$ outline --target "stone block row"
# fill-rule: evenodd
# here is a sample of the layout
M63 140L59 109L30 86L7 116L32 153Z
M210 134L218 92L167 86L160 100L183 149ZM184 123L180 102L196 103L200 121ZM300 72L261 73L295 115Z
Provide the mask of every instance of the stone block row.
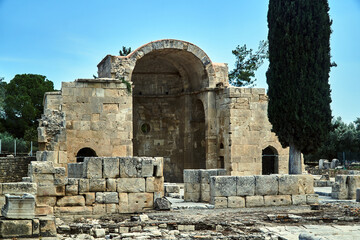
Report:
M300 205L313 204L318 202L318 194L307 194L305 195L269 195L263 196L259 195L247 196L231 196L211 197L211 203L217 208L237 208L266 207L281 206L296 205Z
M356 199L356 192L357 188L360 188L360 175L337 175L335 178L335 182L332 186L332 190L331 197L337 199Z
M41 218L27 219L16 219L18 220L10 219L0 219L0 239L8 239L29 238L33 239L38 238L56 239L57 235L55 223L55 219L52 217L39 217Z

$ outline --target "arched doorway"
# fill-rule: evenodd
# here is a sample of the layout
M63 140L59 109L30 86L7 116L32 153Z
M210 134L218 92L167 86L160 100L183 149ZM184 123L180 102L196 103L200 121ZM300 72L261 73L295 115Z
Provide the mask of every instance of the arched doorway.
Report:
M267 175L274 174L278 173L278 154L275 148L268 146L267 148L263 149L262 154L262 175Z
M77 162L83 162L85 157L97 157L97 156L96 152L92 149L88 147L87 147L80 149L77 154L76 157Z
M184 168L205 168L206 151L205 132L205 115L203 103L200 100L196 101L202 93L200 90L208 85L209 81L207 73L203 63L193 54L183 49L165 49L155 50L145 55L136 61L135 67L132 73L133 91L133 152L134 156L161 156L166 158L164 169L164 173L165 181L178 182L182 182ZM194 159L199 160L196 163Z

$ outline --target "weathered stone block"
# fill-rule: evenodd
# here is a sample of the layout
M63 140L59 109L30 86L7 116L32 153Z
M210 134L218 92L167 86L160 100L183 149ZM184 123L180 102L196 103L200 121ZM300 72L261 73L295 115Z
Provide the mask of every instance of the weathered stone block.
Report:
M95 193L91 192L86 193L84 194L85 198L85 205L87 206L91 206L94 202L95 204Z
M103 192L96 192L95 199L96 203L99 204L103 204L105 201L105 196Z
M262 196L246 196L245 199L246 206L247 208L252 207L260 207L264 206L264 197Z
M187 202L198 202L200 201L201 193L199 192L190 192L184 191L184 201Z
M211 204L213 204L215 208L227 208L228 206L228 201L227 197L221 197L211 196Z
M59 199L58 198L56 205L61 207L70 206L85 206L85 198L82 196L65 196Z
M164 191L164 178L162 177L147 177L146 180L146 192L159 192Z
M163 177L163 173L164 161L163 157L155 157L154 160L154 176L157 177Z
M228 208L244 208L245 206L245 199L244 197L236 196L229 196L228 199Z
M166 193L180 193L180 186L179 186L175 184L164 183L164 189Z
M78 185L67 185L65 186L66 188L66 195L78 195L79 191L78 192L79 188L78 190Z
M306 195L292 195L292 204L295 205L306 205Z
M150 177L154 176L154 160L151 158L142 158L141 161L141 172L139 176L142 177Z
M305 194L313 194L314 192L314 179L312 175L297 175L298 179L298 192L300 195Z
M55 221L56 220L52 217L41 217L40 219L39 217L40 225L40 237L56 237L57 235Z
M123 178L136 178L138 175L138 173L137 168L138 170L141 166L140 158L132 157L122 157L118 159L120 160L119 161L120 177Z
M90 183L89 179L79 179L79 192L80 194L84 193L89 192L90 188L90 185L89 181Z
M120 192L129 192L127 193L134 192L132 193L141 192L145 192L145 179L143 178L120 178L116 180L117 182L117 191Z
M32 237L39 237L40 231L40 223L39 219L33 219L32 222L32 226L33 224L32 229Z
M35 183L28 183L19 182L15 183L2 183L2 194L7 194L22 195L26 193L32 194L35 195L37 194L37 184Z
M358 175L351 175L353 176L348 176L348 199L356 199L356 189L360 187L360 176Z
M0 219L0 237L4 239L9 238L23 238L28 237L28 238L32 237L32 220L16 220Z
M237 177L235 176L213 176L215 177L211 177L210 189L212 198L213 197L222 196L236 196L237 188L236 181L237 183Z
M118 204L105 204L106 206L105 205L106 209L106 213L108 214L111 214L118 213Z
M151 193L129 193L128 195L129 211L132 212L141 212L148 208L153 208L153 194Z
M119 213L128 213L129 211L129 210L128 193L119 193L119 206L118 204Z
M106 179L106 191L109 192L115 192L117 191L116 186L116 179Z
M319 196L316 194L307 194L306 197L306 201L308 205L318 203Z
M3 216L10 219L33 219L35 215L35 198L33 195L29 194L24 194L22 197L13 195L5 194L5 204L1 211L2 215Z
M69 215L88 215L92 214L93 211L92 207L84 206L69 206L67 207L54 207L55 214L56 213L64 214Z
M265 206L284 206L291 205L292 203L291 199L291 195L274 195L272 196L264 196L264 200Z
M51 207L55 206L56 202L56 197L42 196L37 196L36 199L36 206L51 206Z
M87 157L84 159L83 172L83 176L84 178L95 179L99 179L103 177L103 169L102 171L103 165L103 159L98 157Z
M253 176L238 176L236 180L236 195L239 196L251 196L255 194L255 177Z
M298 181L298 176L296 175L280 175L278 176L279 186L279 195L295 195L299 194Z
M105 192L104 195L104 203L107 204L112 204L119 203L119 199L118 194L117 192Z
M200 170L192 169L186 169L183 171L184 183L200 183Z
M90 179L89 182L89 191L92 192L102 192L106 191L106 180L104 179Z
M29 171L31 175L34 174L55 174L55 169L52 161L32 161L29 168Z
M263 195L261 196L268 195L277 195L278 193L279 186L278 181L278 177L275 175L256 175L255 178L255 195Z
M43 216L52 215L54 214L53 207L49 206L38 206L35 208L35 212L36 216Z
M82 162L80 163L68 163L68 177L71 178L82 178L83 176L84 167L84 163Z
M210 184L210 177L213 176L218 176L218 169L202 169L198 170L200 171L200 181L201 183L205 183Z
M120 176L119 163L119 158L104 158L103 161L103 177L106 178L117 178Z
M201 184L199 183L185 183L184 186L184 192L195 193L200 193L201 191Z

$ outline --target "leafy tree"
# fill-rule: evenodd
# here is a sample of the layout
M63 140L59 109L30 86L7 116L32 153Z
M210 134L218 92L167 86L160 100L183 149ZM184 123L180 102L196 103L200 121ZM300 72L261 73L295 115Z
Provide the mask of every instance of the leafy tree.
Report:
M122 50L119 51L119 55L122 56L126 56L131 53L131 47L128 47L128 48L124 46L123 45Z
M301 161L301 153L307 154L316 150L326 138L331 129L330 88L328 81L330 69L330 45L331 23L328 12L329 8L327 0L286 0L270 0L268 14L269 67L267 72L268 94L269 99L268 112L269 119L283 147L290 146L289 161L289 174L301 174L302 170Z
M229 80L230 84L235 85L233 86L243 87L247 86L252 87L256 85L255 83L256 79L251 79L255 77L255 71L262 65L265 58L268 58L268 41L260 41L259 46L257 51L253 55L253 49L247 49L246 43L242 46L237 46L235 50L232 51L236 58L235 67L229 74Z
M5 91L6 85L7 83L2 81L5 79L2 77L0 77L0 132L2 132L6 129L4 129L2 118L3 120L5 116L4 107Z
M16 75L6 86L5 107L4 105L5 114L4 125L6 130L11 134L17 138L22 138L26 135L26 140L36 140L36 129L38 125L37 120L40 118L43 111L43 101L44 93L50 91L54 90L53 82L45 78L45 76L33 74L22 74L20 75Z

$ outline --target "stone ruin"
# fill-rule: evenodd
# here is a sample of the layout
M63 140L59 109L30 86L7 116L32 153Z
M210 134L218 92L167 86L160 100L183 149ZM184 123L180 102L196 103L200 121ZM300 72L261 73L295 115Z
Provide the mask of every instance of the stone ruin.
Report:
M148 43L140 47L127 56L117 56L107 55L98 65L98 79L78 79L73 82L63 82L61 91L45 93L44 112L38 129L40 149L36 159L52 161L55 166L67 168L69 163L81 162L86 157L148 156L164 158L164 177L166 182L183 182L183 169L208 169L225 168L228 175L245 175L280 174L288 172L288 149L282 148L275 134L271 132L271 127L267 115L267 97L263 88L244 88L229 86L227 63L213 63L203 50L193 44L184 41L167 39Z

